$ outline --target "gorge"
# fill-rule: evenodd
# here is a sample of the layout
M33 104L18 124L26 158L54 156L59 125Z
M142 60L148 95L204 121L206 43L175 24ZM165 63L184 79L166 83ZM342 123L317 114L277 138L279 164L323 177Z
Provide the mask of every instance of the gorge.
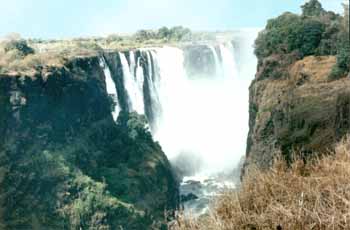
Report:
M138 31L134 34L113 34L106 37L94 37L67 39L25 39L12 35L0 40L0 230L58 230L62 229L85 230L104 230L125 229L135 230L254 229L349 229L350 171L350 67L349 6L343 3L344 15L323 9L319 0L308 0L301 8L301 14L288 12L268 21L265 28L210 32L196 31L180 26Z
M245 137L241 132L248 133L248 86L254 74L256 62L252 47L257 31L248 30L231 33L211 41L132 49L121 51L105 50L96 54L74 55L61 65L37 65L29 72L7 72L0 76L0 125L2 136L0 142L0 226L6 229L56 229L99 227L113 228L120 226L130 229L162 228L166 216L170 219L174 217L173 210L180 208L180 197L194 195L198 198L185 204L185 210L199 214L206 210L209 200L226 186L232 187L239 174L231 175L245 153Z
M258 31L252 30L235 32L233 40L215 41L210 44L186 45L179 47L146 48L122 52L115 55L106 54L100 61L104 67L104 71L106 78L107 92L115 99L114 118L122 111L136 112L145 116L149 124L154 139L159 142L163 150L176 169L179 179L183 181L184 189L180 189L184 196L191 195L199 196L199 201L193 201L191 207L186 205L185 210L201 214L206 207L211 197L226 186L234 187L234 182L238 180L238 175L231 175L245 153L246 136L241 133L248 133L247 125L248 121L247 107L248 95L248 87L255 71L256 59L253 55L253 43ZM116 66L114 70L108 66Z

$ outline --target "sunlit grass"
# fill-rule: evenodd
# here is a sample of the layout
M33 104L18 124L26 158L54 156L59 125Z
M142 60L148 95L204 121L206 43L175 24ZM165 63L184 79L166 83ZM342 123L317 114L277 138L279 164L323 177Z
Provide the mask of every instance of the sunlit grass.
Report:
M197 219L180 217L173 229L181 230L188 229L266 229L350 229L350 139L348 138L339 143L335 148L334 153L328 153L324 156L305 163L300 157L296 157L294 162L289 168L284 160L277 158L272 168L266 171L262 171L254 167L249 169L238 191L228 191L213 202L210 213L206 216Z

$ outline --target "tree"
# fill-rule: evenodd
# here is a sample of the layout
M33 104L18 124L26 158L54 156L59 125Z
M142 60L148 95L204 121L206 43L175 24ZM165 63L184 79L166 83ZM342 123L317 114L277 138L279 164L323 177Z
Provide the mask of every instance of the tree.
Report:
M309 17L315 16L319 16L324 13L325 13L325 11L322 7L321 3L317 0L310 0L310 1L306 3L302 6L301 5L302 11L302 15L305 16L311 16Z
M151 138L151 136L147 122L147 120L145 116L144 115L140 115L135 112L127 113L123 112L119 114L118 121L118 126L123 133L130 138L130 139L135 140L140 137Z
M30 47L27 43L27 41L23 39L18 39L20 40L9 40L4 42L4 50L6 53L14 50L20 52L18 53L22 56L26 56L30 54L34 54L35 53L34 49Z
M175 41L180 41L190 37L191 33L190 29L186 28L182 26L175 26L177 27L172 27L170 30L171 35L171 39Z
M349 35L349 28L350 30L349 23L349 4L343 4L344 12L344 26L345 30Z
M156 36L155 32L151 30L141 30L137 31L135 35L134 35L136 40L140 42L146 41L149 40L154 39Z
M107 36L106 40L108 44L114 42L119 42L123 40L123 38L117 34L110 34L112 35L108 35L108 38Z
M299 42L298 46L300 53L301 51L302 56L312 55L316 53L316 49L318 48L320 43L325 29L323 24L321 22L314 20L306 20L303 24L300 31L302 38Z
M167 27L163 27L159 29L158 32L158 36L160 39L164 39L168 40L169 39L171 34L169 29Z

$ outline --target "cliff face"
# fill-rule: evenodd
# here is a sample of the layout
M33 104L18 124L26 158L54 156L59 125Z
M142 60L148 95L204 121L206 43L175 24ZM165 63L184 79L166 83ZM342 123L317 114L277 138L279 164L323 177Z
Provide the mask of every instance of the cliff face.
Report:
M74 59L61 68L39 68L34 76L0 76L0 229L92 229L97 226L101 229L116 229L120 226L126 229L146 229L163 219L164 211L176 208L178 200L178 185L173 175L169 162L158 144L154 142L142 118L136 114L121 113L118 124L114 122L111 114L112 100L106 93L105 76L98 57L83 57Z
M316 57L310 56L298 61L294 61L293 57L280 57L276 55L265 59L260 63L256 77L250 88L250 130L248 138L246 165L254 163L263 168L269 167L277 153L281 153L289 160L293 150L301 151L305 156L315 153L324 152L331 148L334 143L345 135L350 132L350 78L344 78L329 82L328 77L336 61L335 57L331 56Z

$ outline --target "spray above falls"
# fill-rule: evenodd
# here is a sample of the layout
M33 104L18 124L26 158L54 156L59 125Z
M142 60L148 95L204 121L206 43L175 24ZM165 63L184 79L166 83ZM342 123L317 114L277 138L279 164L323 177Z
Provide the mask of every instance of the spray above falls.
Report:
M243 76L241 69L246 69L239 60L242 50L238 49L239 42L224 41L213 44L191 45L180 48L167 46L159 48L140 49L126 52L120 52L116 58L122 76L114 76L114 83L106 80L107 88L116 87L120 93L115 93L118 100L116 110L133 111L145 115L149 122L154 139L160 142L163 150L173 164L186 176L207 176L231 170L236 166L245 152L246 135L248 131L248 85L254 75L254 67L250 76ZM119 103L123 99L127 103ZM105 70L105 75L108 75L108 70ZM255 66L254 59L251 66Z

